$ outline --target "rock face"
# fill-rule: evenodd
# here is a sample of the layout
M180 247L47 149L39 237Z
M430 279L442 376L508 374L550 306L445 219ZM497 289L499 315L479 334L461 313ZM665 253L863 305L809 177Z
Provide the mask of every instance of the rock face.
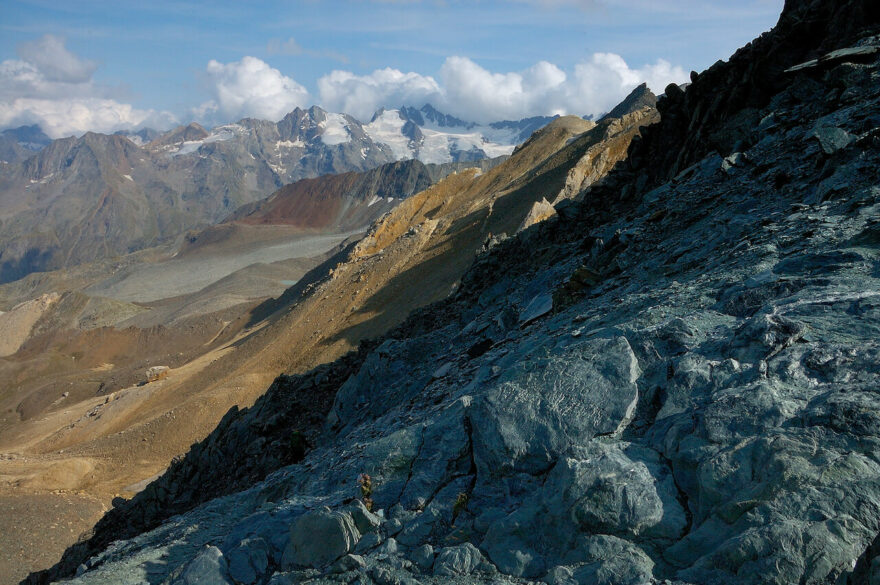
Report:
M723 585L868 582L876 579L880 546L880 52L846 52L859 60L830 61L821 54L848 46L880 46L874 2L788 2L777 29L697 79L681 93L670 89L657 107L670 116L646 132L628 160L605 180L557 207L557 218L497 243L476 259L452 297L419 311L384 337L335 365L325 423L307 428L313 448L299 460L242 489L168 519L153 530L110 543L111 520L100 524L90 545L71 550L52 576L79 574L77 584L141 583L146 566L158 582L199 559L209 543L225 556L263 541L268 559L250 583L523 583L536 580L554 584L718 583ZM220 468L233 469L252 445L258 462L283 435L302 403L286 409L282 398L313 393L326 371L278 382L251 410L231 412L212 436L112 518L156 512L157 492L175 481L183 494ZM327 555L291 562L294 534L326 533ZM370 475L375 518L358 524L352 502L362 496L355 478ZM815 64L760 85L765 71L783 70L815 58ZM709 95L704 75L731 92ZM735 100L763 91L761 100Z
M161 380L167 378L170 368L167 366L153 366L145 371L145 379L146 383L149 383Z
M592 185L607 175L609 171L626 158L631 142L640 135L642 128L657 123L660 118L656 107L656 97L644 85L637 88L617 107L601 119L595 127L578 139L586 148L577 163L567 174L565 186L554 198L554 204L576 197Z
M517 232L522 231L535 224L550 218L556 215L555 209L545 198L540 201L535 203L518 229Z

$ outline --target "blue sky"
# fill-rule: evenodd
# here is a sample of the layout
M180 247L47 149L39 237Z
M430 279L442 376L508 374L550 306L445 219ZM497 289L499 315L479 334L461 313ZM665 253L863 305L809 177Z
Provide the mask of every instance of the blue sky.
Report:
M492 118L555 113L597 113L612 106L638 78L655 85L684 80L691 69L702 70L774 25L784 0L701 1L695 0L531 0L458 2L453 0L191 2L104 0L3 0L0 10L0 87L0 127L38 121L56 135L143 125L166 126L195 119L214 124L246 115L273 117L297 105L316 103L363 117L378 106L398 106L402 102L435 101L458 116L484 121Z

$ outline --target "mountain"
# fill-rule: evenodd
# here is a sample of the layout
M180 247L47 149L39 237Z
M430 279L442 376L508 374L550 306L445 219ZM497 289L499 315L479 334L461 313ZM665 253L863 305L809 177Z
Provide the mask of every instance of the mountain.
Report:
M387 163L414 158L433 164L474 161L510 154L526 132L541 125L539 119L497 128L468 126L441 130L410 125L420 136L414 139L401 133L406 123L397 111L384 111L366 126L350 116L313 107L307 110L297 108L278 123L249 119L207 130L194 122L157 136L150 130L108 136L94 133L56 140L24 161L20 144L42 145L36 129L5 132L3 140L13 149L10 163L0 167L0 284L32 273L68 267L173 242L186 231L217 223L240 206L263 199L285 184L326 174L367 171Z
M526 140L533 132L549 123L555 117L534 117L516 121L501 121L482 126L440 113L430 103L419 109L404 106L398 110L379 110L365 129L374 139L389 145L397 156L405 158L417 158L427 163L441 163L455 161L470 161L510 154L514 146Z
M643 83L632 91L625 99L608 113L603 116L599 121L616 118L621 118L626 115L642 109L646 107L652 108L656 107L657 98L646 85L648 84Z
M31 125L0 131L0 165L6 165L18 163L30 157L50 143L51 139L43 133L39 126Z
M0 452L16 454L14 460L0 460L0 473L9 480L0 486L0 497L17 511L15 525L0 524L0 554L10 554L12 571L47 566L98 518L91 515L118 496L130 497L168 466L168 461L208 435L231 406L249 406L281 371L303 372L333 360L402 322L412 310L448 296L486 242L516 231L549 190L555 197L565 186L569 171L610 133L576 117L564 117L539 130L511 156L490 160L424 165L416 160L391 163L360 175L324 176L286 186L263 202L228 214L225 222L187 233L180 245L140 251L63 270L34 274L0 287L0 308L9 309L10 346L15 352L0 361ZM48 504L57 516L71 522L72 533L45 532L39 512ZM378 216L367 235L338 233L336 226ZM141 386L147 367L169 365L168 378ZM340 213L314 214L318 199ZM31 546L10 543L45 541L36 557ZM75 292L49 303L60 290ZM417 193L428 175L432 186ZM214 491L206 485L199 493L208 496ZM630 127L613 136L630 136Z
M141 146L154 140L160 136L163 133L151 128L142 128L136 131L126 130L121 130L116 132L115 134L124 136L136 144Z
M264 331L266 344L309 352L309 338L329 325L325 299L363 296L359 318L341 331L358 349L312 370L280 376L251 408L230 408L214 432L129 501L117 500L89 539L69 549L58 567L27 582L70 577L72 583L351 583L685 583L753 584L873 582L880 536L878 442L878 245L876 169L880 160L880 8L870 0L787 2L776 28L694 79L685 90L671 85L657 104L661 121L643 128L610 174L555 206L556 215L503 239L533 205L558 194L590 145L577 145L585 122L564 118L541 130L494 170L477 177L460 173L405 201L363 240L329 262L333 268L297 290ZM433 291L436 298L373 339L357 338L398 307L381 301L412 298L415 292ZM491 230L451 289L440 290L438 273L473 248ZM407 265L406 250L421 250L420 261ZM393 269L381 292L370 287Z
M344 231L363 227L389 210L400 200L430 187L432 181L426 167L416 159L397 163L390 163L364 173L346 173L302 180L284 187L268 198L255 203L243 206L223 221L255 225L279 223L314 229L333 229Z

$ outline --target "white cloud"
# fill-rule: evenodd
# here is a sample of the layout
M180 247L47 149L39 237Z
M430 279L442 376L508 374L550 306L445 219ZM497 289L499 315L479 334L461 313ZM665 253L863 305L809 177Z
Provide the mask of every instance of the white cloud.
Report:
M370 75L358 76L350 72L336 70L318 80L318 85L322 106L331 111L348 113L363 121L368 121L376 110L383 106L394 107L405 105L421 106L428 102L443 103L441 88L433 78L415 73L404 73L396 69L387 68L374 71Z
M681 67L676 67L661 59L654 64L635 69L630 68L621 56L610 53L595 53L589 61L576 65L572 82L567 88L567 106L574 108L581 107L590 113L597 114L606 112L614 107L632 88L644 82L657 94L662 93L670 83L684 83L689 77Z
M46 134L53 138L83 133L87 131L109 133L122 129L133 129L145 126L156 128L167 128L176 124L176 120L170 113L136 109L132 106L109 99L95 98L80 98L65 100L18 98L9 103L0 102L0 127L11 127L30 124L38 124Z
M492 73L465 57L449 57L441 68L440 76L443 80L446 92L444 107L457 116L478 121L488 121L504 119L516 119L533 115L566 113L566 109L559 99L560 93L565 91L567 76L560 68L544 60L522 72L503 73Z
M296 107L307 107L310 103L309 93L304 87L258 58L247 56L239 61L225 64L213 60L209 62L206 70L214 97L194 110L194 114L204 117L221 117L225 121L246 117L254 117L271 120L279 120Z
M64 39L48 34L36 40L22 43L18 48L18 54L26 62L31 64L40 71L48 81L75 83L82 83L90 81L97 67L94 62L81 59L66 49L64 45Z
M39 124L49 136L55 138L88 131L107 132L150 125L162 129L174 124L176 119L169 113L138 109L112 98L115 90L94 83L92 77L97 67L95 63L80 58L66 49L63 39L48 34L37 40L23 43L18 48L19 59L0 61L0 129L27 124Z
M334 71L318 80L318 87L322 105L329 110L346 112L360 119L368 119L377 108L403 105L420 106L428 101L444 112L465 119L483 123L505 119L517 119L530 116L559 114L598 115L608 111L623 99L634 87L645 81L658 94L670 83L687 81L687 74L683 69L662 60L636 69L630 67L621 56L609 53L598 53L576 66L570 75L554 64L542 61L523 71L502 73L489 71L468 58L456 56L447 58L439 72L440 84L432 77L386 68L361 76L345 71Z

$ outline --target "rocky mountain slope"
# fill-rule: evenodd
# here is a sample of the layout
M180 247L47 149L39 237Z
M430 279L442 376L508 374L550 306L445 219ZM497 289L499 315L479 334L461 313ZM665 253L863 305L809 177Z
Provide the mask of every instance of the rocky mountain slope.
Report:
M362 340L380 335L401 322L411 310L447 296L491 233L515 232L547 189L557 194L586 150L610 136L608 132L592 133L593 124L573 117L558 121L524 145L509 159L422 165L419 161L397 163L342 180L329 175L292 189L327 197L349 213L387 214L367 246L342 242L345 234L317 235L280 210L291 202L284 196L255 207L250 223L233 219L207 230L190 232L182 246L156 248L54 272L36 273L0 287L0 301L5 309L26 302L0 321L16 324L15 353L0 360L0 473L0 497L7 509L17 510L14 522L0 522L0 581L21 578L27 571L49 566L116 496L130 497L194 442L203 439L231 406L249 406L281 371L304 372L348 352ZM425 174L438 183L422 195L410 196L418 203L402 206L398 202ZM158 364L172 367L166 380L139 387L145 368ZM332 236L341 242L328 261L309 273L332 243L302 258L304 252ZM46 505L69 530L59 533L52 523L43 523ZM255 306L263 297L278 295L294 281L298 283L278 299ZM45 294L56 303L27 302ZM621 135L631 135L632 128L622 128Z
M299 181L284 187L266 199L240 207L223 222L236 222L248 225L283 224L319 229L334 228L342 231L362 228L384 213L389 211L402 199L424 190L433 183L426 167L417 160L392 163L364 173L344 173Z
M32 576L31 583L71 576L76 583L527 583L732 583L864 583L876 581L875 539L880 531L877 403L878 363L878 166L880 151L880 8L869 0L787 2L777 28L700 76L681 94L672 85L658 104L662 121L646 129L617 170L576 197L556 204L556 216L486 248L447 300L418 311L396 329L340 360L304 375L280 377L252 409L230 411L215 431L130 502L120 502L98 525L92 539L70 549L53 573ZM185 501L207 503L191 509L174 507Z
M411 310L447 296L483 246L539 217L532 213L546 192L559 193L585 153L607 139L614 145L617 135L573 116L552 122L504 160L423 165L417 162L394 163L357 179L328 176L317 180L346 187L333 195L352 209L366 205L371 214L381 203L368 204L378 195L391 193L374 179L398 180L402 188L427 171L431 178L447 176L427 190L406 198L383 217L362 242L342 244L326 262L302 276L282 297L258 306L244 292L269 291L268 279L278 285L287 266L279 262L245 268L202 290L169 299L147 296L202 276L217 261L246 255L262 236L259 252L266 261L285 230L299 230L281 210L281 195L250 215L260 223L233 220L192 236L173 259L141 258L148 250L108 264L85 265L74 270L36 274L0 287L0 298L31 299L41 294L73 287L87 294L64 297L50 306L33 328L39 335L26 341L20 352L0 361L4 380L15 380L20 393L3 396L0 408L0 450L11 457L0 461L0 496L18 497L16 509L28 509L57 494L55 508L83 531L92 524L83 519L83 499L108 506L115 495L130 497L195 441L205 438L231 406L249 406L281 371L304 372L335 359L402 322ZM9 550L11 570L42 565L33 557L51 558L47 546L34 556L18 543L46 530L60 540L49 526L33 526L27 518L43 516L20 513L14 525L0 525L0 550ZM172 366L167 379L143 386L129 385L146 367L157 364ZM107 319L114 314L125 320L107 328ZM635 127L620 127L620 136L632 136ZM198 502L181 500L179 505L190 508ZM22 402L22 391L35 394ZM69 396L58 396L64 385Z
M0 166L18 163L34 155L50 143L51 139L36 125L9 129L0 132Z
M103 135L94 133L56 140L26 160L24 144L30 149L43 143L33 136L27 141L6 131L0 145L0 153L9 164L0 165L0 282L10 282L35 271L51 270L116 256L174 240L184 232L216 223L240 206L260 200L287 183L331 173L364 172L390 162L412 158L435 164L482 160L509 154L532 130L551 120L547 118L502 123L484 128L462 122L463 127L438 127L430 116L421 127L396 110L383 111L368 125L348 116L313 107L307 110L297 108L278 123L250 118L208 130L193 122L144 142L153 133Z

